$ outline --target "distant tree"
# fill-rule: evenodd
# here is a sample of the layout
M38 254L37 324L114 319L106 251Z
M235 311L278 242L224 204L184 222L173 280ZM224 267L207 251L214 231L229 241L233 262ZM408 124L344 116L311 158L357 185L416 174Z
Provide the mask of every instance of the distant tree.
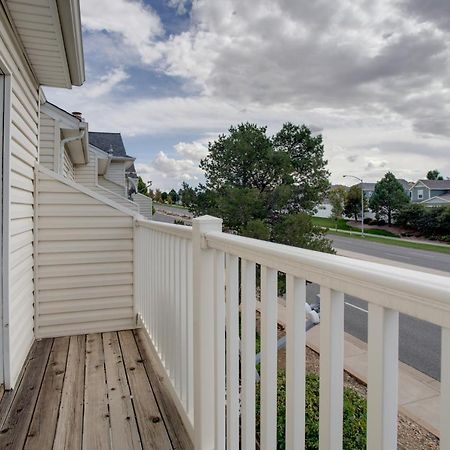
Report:
M428 171L427 175L427 179L430 180L441 180L445 179L443 177L438 170L435 169L433 170Z
M169 196L167 192L162 192L161 194L161 198L162 202L165 202L163 203L167 202Z
M168 196L173 204L177 203L179 199L178 193L173 189L171 189L171 190L168 194Z
M147 185L141 177L139 177L138 180L137 187L138 193L148 196L148 189Z
M326 245L327 239L318 239L320 229L316 228L312 223L310 215L316 208L329 186L324 150L321 135L314 136L306 126L299 126L288 123L274 136L267 136L267 128L248 123L244 123L234 127L230 127L228 135L220 135L215 142L209 143L207 156L201 161L200 166L205 172L206 184L195 189L195 198L189 208L195 215L208 214L222 217L225 227L232 231L248 236L275 241L281 236L285 239L284 229L296 230L289 242L294 245L318 249L322 245L323 251L330 251L332 246ZM288 221L287 216L296 216ZM301 211L306 214L297 217ZM309 222L308 226L302 226Z
M349 217L353 217L355 221L358 221L358 216L361 212L361 195L362 195L360 186L354 185L348 190L345 203L344 214ZM364 197L364 210L366 210L366 205L367 201Z
M162 194L160 190L161 189L156 189L154 194L154 198L155 202L157 202L159 203L163 201L162 198Z
M154 189L149 188L148 191L148 195L153 201L155 197L155 194L153 190Z
M375 188L369 203L370 207L375 213L377 217L383 216L387 218L388 226L392 225L393 218L397 215L401 208L409 203L409 198L405 192L401 184L390 171L377 183L376 182Z
M183 206L188 207L194 202L196 194L194 188L190 187L188 183L184 182L183 181L182 186L182 187L178 192L179 197Z
M344 213L347 194L346 190L342 185L330 190L327 195L329 201L332 208L332 217L336 222L336 230L338 226L338 220L341 219Z

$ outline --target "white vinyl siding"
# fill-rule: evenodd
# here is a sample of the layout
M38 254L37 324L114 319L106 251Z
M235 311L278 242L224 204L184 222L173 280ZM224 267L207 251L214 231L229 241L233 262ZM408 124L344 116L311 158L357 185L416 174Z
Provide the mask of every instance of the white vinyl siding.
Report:
M106 178L114 182L123 186L127 185L126 184L125 179L125 163L121 162L112 162L109 166L106 174Z
M138 193L133 195L133 200L139 207L139 211L141 215L148 219L152 219L152 199L142 194Z
M97 164L96 155L91 149L89 152L89 163L81 165L74 165L74 179L76 182L88 187L92 187L97 185Z
M126 189L124 184L118 184L115 182L111 181L103 176L99 176L98 179L98 184L108 190L115 193L115 194L120 195L125 197L126 195Z
M38 227L37 246L38 255L36 309L36 337L47 337L132 328L134 324L133 307L133 215L100 200L93 194L69 181L40 169L38 173L38 190L37 223Z
M40 126L39 137L40 141L39 156L40 165L41 164L51 170L57 171L57 159L55 156L55 148L59 146L59 129L57 134L56 132L55 120L44 113L41 113L40 118Z
M63 171L63 175L67 178L71 180L74 180L74 166L71 160L68 152L66 148L64 151Z
M5 384L7 388L13 387L16 381L34 338L33 329L33 316L34 290L33 267L34 177L33 167L38 157L39 109L39 88L21 56L21 52L10 37L9 30L5 26L4 16L0 15L0 60L11 72L8 78L10 82L10 105L5 105L6 121L9 114L10 136L6 136L5 153L10 153L9 170L10 183L9 200L10 204L4 204L5 218L7 222L9 216L9 233L6 244L9 248L9 261L4 261L4 272L8 274L8 278L4 279L6 297L2 298L6 304L4 322L8 324L5 334Z

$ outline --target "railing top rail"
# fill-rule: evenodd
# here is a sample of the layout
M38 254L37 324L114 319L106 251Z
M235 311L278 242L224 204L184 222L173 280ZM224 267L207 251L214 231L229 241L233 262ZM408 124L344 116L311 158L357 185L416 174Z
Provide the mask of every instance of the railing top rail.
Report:
M372 303L380 305L441 326L450 327L450 277L441 276L377 263L328 254L219 232L211 232L204 235L208 246L255 262L336 290L344 292Z
M147 220L139 219L134 222L138 226L142 226L142 227L176 236L188 240L192 239L192 226L178 225Z

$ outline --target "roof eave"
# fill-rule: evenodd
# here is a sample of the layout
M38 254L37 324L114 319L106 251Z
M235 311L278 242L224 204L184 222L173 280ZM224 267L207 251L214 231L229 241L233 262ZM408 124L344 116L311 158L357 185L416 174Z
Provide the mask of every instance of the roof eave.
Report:
M75 86L81 86L85 80L85 71L83 51L83 45L82 41L80 7L79 0L56 0L61 26L69 71L71 84Z

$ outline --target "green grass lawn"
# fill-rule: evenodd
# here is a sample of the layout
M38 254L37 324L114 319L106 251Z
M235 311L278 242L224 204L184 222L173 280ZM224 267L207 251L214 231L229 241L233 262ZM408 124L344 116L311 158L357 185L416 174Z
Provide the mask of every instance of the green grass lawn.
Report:
M390 245L394 245L409 248L432 251L446 254L450 254L450 247L441 246L425 243L413 242L406 240L402 240L398 235L383 229L365 229L365 239ZM336 231L336 221L331 218L312 217L313 223L318 226L328 228L330 234L336 234L358 239L362 239L361 234L342 233L339 231L352 231L360 233L361 231L359 228L351 227L345 219L338 219ZM383 236L388 237L394 237L399 239L383 239Z
M373 236L367 236L363 237L359 234L354 234L344 233L337 231L331 228L328 233L347 237L357 239L363 239L381 243L391 245L414 249L431 251L446 254L450 254L450 246L444 246L418 242L414 242L406 240L398 239L384 239L383 237Z

